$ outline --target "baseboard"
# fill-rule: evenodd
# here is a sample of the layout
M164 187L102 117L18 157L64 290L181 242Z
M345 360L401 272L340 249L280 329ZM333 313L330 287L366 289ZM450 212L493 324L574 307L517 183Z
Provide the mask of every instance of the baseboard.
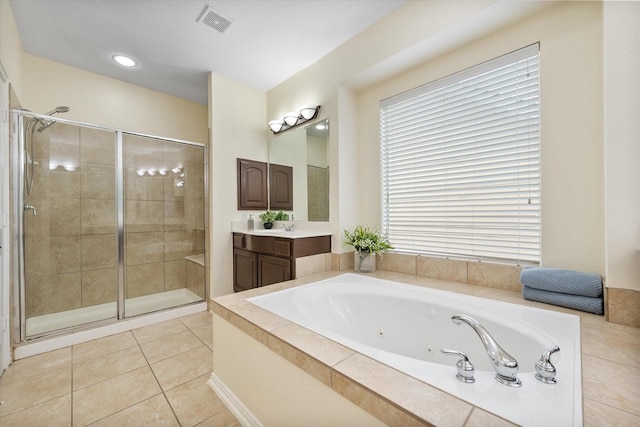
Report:
M237 397L217 376L214 371L207 383L238 420L243 427L263 427L263 425L253 414Z

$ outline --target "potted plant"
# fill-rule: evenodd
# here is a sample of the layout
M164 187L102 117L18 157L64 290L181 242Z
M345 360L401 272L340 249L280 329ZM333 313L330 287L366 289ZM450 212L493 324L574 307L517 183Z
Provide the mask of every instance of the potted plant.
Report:
M273 226L273 221L274 223L276 217L276 213L272 211L268 210L264 213L259 215L260 220L263 222L263 227L266 229L271 229Z
M393 248L390 244L387 237L376 230L366 226L358 225L352 233L344 229L344 240L346 244L354 247L356 251L354 255L354 269L358 272L374 272L376 268L376 255L382 255L386 251Z
M289 221L289 215L281 210L275 214L275 221Z

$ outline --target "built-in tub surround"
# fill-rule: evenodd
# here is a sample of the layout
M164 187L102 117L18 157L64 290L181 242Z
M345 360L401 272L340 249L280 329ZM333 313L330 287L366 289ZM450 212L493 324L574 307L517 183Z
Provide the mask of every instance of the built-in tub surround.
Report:
M217 298L212 302L212 308L219 322L227 324L239 334L249 336L256 344L282 357L320 383L348 399L389 425L511 425L507 421L478 408L400 372L247 302L246 298L292 287L335 276L341 273L332 271L293 281ZM584 425L640 425L640 397L635 390L640 380L640 360L636 357L640 349L640 331L634 328L608 323L601 316L524 300L518 292L426 278L418 276L379 271L367 277L374 277L488 298L532 307L545 308L555 311L579 315L581 319L583 405ZM214 375L217 374L216 357L214 353ZM279 381L278 387L283 388L287 381ZM232 345L227 343L231 346L222 351L234 352ZM294 394L300 391L290 390Z
M533 419L544 425L582 425L581 399L579 317L571 315L393 282L352 274L345 274L334 278L252 298L248 301L289 320L471 403L523 426ZM452 318L460 313L471 317L481 324L519 364L518 378L523 384L518 390L496 383L495 374L485 349L470 327L452 323ZM563 354L554 360L558 373L557 382L553 387L541 385L534 377L534 368L542 353L558 344ZM475 367L475 383L461 386L456 379L456 360L441 353L442 347L465 352ZM528 405L514 405L525 401Z

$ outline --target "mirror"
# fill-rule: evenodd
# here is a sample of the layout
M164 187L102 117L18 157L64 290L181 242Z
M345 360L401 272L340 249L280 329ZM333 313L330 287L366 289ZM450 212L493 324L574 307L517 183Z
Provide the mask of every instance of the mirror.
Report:
M324 119L305 126L287 131L277 135L269 143L269 162L293 167L293 212L295 220L306 221L329 221L329 172L328 151L329 119Z

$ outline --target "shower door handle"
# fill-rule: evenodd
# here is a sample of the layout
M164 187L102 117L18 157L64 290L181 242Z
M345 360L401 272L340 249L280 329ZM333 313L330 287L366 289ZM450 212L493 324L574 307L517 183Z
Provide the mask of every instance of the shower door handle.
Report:
M28 210L32 210L34 216L38 215L37 214L37 211L35 207L31 205L25 204L24 206L24 210L26 211Z

